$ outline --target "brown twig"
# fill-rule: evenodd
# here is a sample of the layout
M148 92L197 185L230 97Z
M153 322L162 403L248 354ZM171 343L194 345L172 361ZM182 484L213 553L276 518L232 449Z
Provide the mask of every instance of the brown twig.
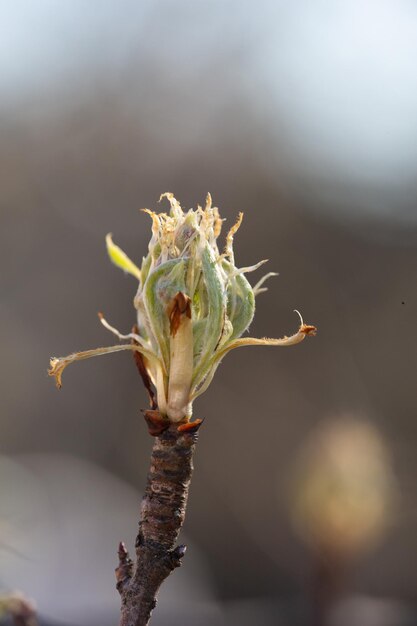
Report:
M124 546L119 547L119 566L116 571L117 585L122 601L120 626L145 626L149 623L152 611L156 605L158 591L162 583L176 567L180 566L186 549L184 545L175 546L181 528L184 521L189 488L193 467L193 454L201 421L197 420L195 424L186 430L178 430L178 424L171 424L155 438L147 480L147 484L141 507L138 535L136 541L136 563L133 567Z

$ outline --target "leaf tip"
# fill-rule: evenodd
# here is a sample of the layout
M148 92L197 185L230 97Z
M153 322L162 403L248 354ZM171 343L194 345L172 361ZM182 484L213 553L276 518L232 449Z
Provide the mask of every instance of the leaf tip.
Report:
M48 375L55 378L56 387L61 390L62 384L62 374L63 368L60 359L56 358L50 358L50 367L48 370Z
M300 327L299 332L305 335L306 336L315 336L317 333L317 329L314 325L310 325L306 324L303 323Z

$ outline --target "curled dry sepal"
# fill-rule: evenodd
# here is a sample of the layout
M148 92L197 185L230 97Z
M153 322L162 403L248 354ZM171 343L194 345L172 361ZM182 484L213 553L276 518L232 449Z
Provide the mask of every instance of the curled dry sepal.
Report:
M15 592L0 594L0 620L7 616L11 617L12 623L16 626L38 626L34 604L19 592L15 591Z
M166 197L170 203L170 213L158 213L145 210L152 218L152 235L147 256L143 258L141 268L137 267L113 241L110 234L106 237L107 249L113 263L139 280L139 287L133 303L137 311L137 332L122 335L100 315L102 324L120 339L132 342L75 353L65 357L51 359L50 375L54 376L59 388L64 367L75 361L122 350L130 350L139 353L147 376L156 389L157 408L161 417L169 422L187 422L191 419L193 401L207 389L223 357L232 349L249 345L289 346L299 343L308 335L315 335L316 327L301 322L298 332L280 339L242 337L254 317L256 296L264 290L263 283L274 273L267 273L253 288L244 275L259 268L265 261L243 268L236 268L233 247L233 238L241 223L243 215L239 214L237 222L228 232L224 251L220 252L217 243L223 221L208 194L205 208L200 207L184 212L172 194L166 193L161 198Z

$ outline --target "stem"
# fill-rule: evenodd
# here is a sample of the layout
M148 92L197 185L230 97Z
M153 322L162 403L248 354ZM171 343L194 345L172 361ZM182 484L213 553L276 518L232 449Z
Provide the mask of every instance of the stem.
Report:
M313 626L329 626L331 619L331 614L337 602L341 595L344 581L344 565L343 560L327 551L325 551L316 556L315 570L313 584Z
M119 566L116 571L117 587L122 598L121 615L119 626L145 626L149 623L152 611L156 605L158 590L163 582L175 568L181 565L181 561L186 549L185 545L174 546L184 521L189 488L193 467L193 455L197 438L199 420L194 428L192 423L187 430L178 431L178 424L172 424L155 438L147 480L147 484L141 507L139 530L135 545L137 561L134 568L124 547L119 547Z

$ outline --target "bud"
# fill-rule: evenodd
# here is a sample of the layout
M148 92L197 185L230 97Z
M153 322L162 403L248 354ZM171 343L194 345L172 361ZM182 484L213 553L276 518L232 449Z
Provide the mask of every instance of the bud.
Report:
M26 598L23 594L18 591L14 591L6 593L0 593L0 619L3 623L3 618L11 617L14 624L25 626L37 626L36 613L34 603Z
M323 554L339 560L353 557L375 543L392 520L395 501L395 483L388 451L380 434L370 423L350 416L343 416L321 424L308 441L297 458L292 504L294 524L305 541Z
M162 194L170 203L170 212L158 214L145 209L152 219L152 235L148 253L139 269L112 240L111 234L106 239L108 253L113 263L139 280L139 287L133 303L137 311L138 333L121 334L100 316L103 325L121 339L132 339L134 343L76 353L64 358L52 359L50 372L60 387L63 369L73 361L118 350L135 350L141 353L149 377L156 389L159 413L171 421L176 422L191 419L193 401L207 389L222 358L232 349L247 345L268 345L285 346L299 343L306 335L315 334L316 327L305 325L302 320L298 333L281 339L258 339L241 337L252 321L255 310L255 296L266 290L262 285L273 273L266 274L253 289L244 275L257 269L267 261L262 261L253 266L237 269L233 249L233 238L241 223L243 215L239 215L237 222L227 233L225 251L220 253L217 243L222 227L222 221L208 194L205 209L200 207L184 212L172 193Z

